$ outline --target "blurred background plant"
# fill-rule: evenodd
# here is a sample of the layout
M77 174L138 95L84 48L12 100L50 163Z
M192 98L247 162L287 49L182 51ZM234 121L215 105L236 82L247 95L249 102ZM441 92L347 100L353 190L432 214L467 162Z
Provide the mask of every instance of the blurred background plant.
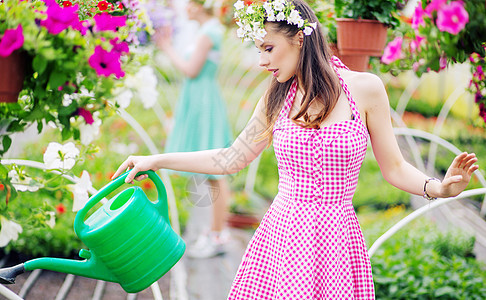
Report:
M475 99L480 109L480 115L486 123L485 77L483 72L485 52L485 48L483 44L486 40L486 7L484 1L480 0L460 1L438 0L429 1L425 0L419 0L411 18L406 20L393 32L394 38L387 46L381 59L383 65L380 71L389 72L395 75L403 71L412 70L419 76L430 71L438 72L453 64L459 64L470 61L471 65L471 81L469 91L475 95Z
M39 134L47 131L54 132L49 141L71 141L64 144L53 142L45 149L36 147L43 153L43 166L45 170L40 171L11 164L0 164L0 216L2 223L0 234L1 246L5 246L23 230L55 226L56 207L60 204L57 197L42 197L42 195L74 194L74 212L81 207L87 199L91 182L87 171L79 171L80 178L75 178L72 168L100 150L92 142L98 137L102 121L116 114L116 110L128 107L132 98L142 99L145 107L153 105L158 95L156 89L157 79L153 70L148 64L153 54L153 49L140 47L139 32L153 32L151 21L139 1L132 0L112 1L74 1L37 0L19 1L7 0L0 3L0 59L7 59L16 53L24 58L25 76L18 101L10 103L0 103L0 158L10 149L13 136L35 126ZM30 214L20 206L16 206L16 202L23 203L30 200L33 207L37 207L35 214ZM22 199L14 201L17 196Z

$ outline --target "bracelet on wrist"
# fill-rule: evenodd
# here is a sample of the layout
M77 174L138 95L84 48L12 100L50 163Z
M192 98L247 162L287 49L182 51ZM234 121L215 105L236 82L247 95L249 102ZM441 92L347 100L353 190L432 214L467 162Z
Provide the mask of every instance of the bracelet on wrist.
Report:
M436 181L440 183L441 182L440 179L433 177L425 180L423 191L423 197L428 200L430 201L438 199L435 197L431 197L427 192L427 185L431 180Z

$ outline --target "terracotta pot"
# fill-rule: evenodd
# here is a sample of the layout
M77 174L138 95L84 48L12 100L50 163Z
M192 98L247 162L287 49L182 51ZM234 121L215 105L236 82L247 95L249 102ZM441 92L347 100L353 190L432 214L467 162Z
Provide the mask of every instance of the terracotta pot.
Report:
M232 213L228 215L227 221L228 225L235 228L243 228L241 229L250 228L255 228L259 226L260 220L256 217L252 215L246 214L238 214Z
M343 54L339 55L340 60L350 69L354 71L358 71L363 72L368 70L369 68L369 62L370 56L366 55L341 55Z
M387 40L387 27L380 22L375 20L357 19L359 20L351 19L340 18L336 19L337 25L337 41L340 55L353 55L362 54L370 56L381 56Z
M10 56L4 57L0 57L0 70L2 70L0 73L0 102L5 102L10 103L18 101L18 96L23 87L24 78L25 74L25 56L19 51L14 51Z

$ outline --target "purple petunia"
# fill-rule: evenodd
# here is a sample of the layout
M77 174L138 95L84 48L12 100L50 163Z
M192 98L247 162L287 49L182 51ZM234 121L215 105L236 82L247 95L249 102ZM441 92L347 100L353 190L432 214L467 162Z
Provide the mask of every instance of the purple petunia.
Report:
M16 29L7 29L4 34L0 41L0 56L5 57L9 56L14 51L22 47L22 46L24 42L23 29L21 25L19 24Z

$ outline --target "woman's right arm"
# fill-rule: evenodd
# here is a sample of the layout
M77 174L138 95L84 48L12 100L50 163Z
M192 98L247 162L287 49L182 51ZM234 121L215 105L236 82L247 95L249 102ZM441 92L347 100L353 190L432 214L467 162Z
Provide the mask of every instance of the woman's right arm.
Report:
M268 137L267 139L256 141L257 137L267 129L264 106L263 96L259 101L250 120L238 137L231 146L226 148L189 152L166 153L147 156L129 156L119 167L112 178L117 177L127 169L131 170L125 181L128 183L132 182L138 172L150 170L167 169L178 171L208 174L219 175L233 174L241 170L250 164L265 148L269 143ZM139 180L146 179L146 174L136 178Z
M211 39L206 35L200 35L195 42L195 50L187 60L183 58L179 52L172 46L171 29L167 27L159 28L154 36L158 47L165 52L176 68L182 72L186 76L190 78L194 78L198 76L202 69L213 46Z

